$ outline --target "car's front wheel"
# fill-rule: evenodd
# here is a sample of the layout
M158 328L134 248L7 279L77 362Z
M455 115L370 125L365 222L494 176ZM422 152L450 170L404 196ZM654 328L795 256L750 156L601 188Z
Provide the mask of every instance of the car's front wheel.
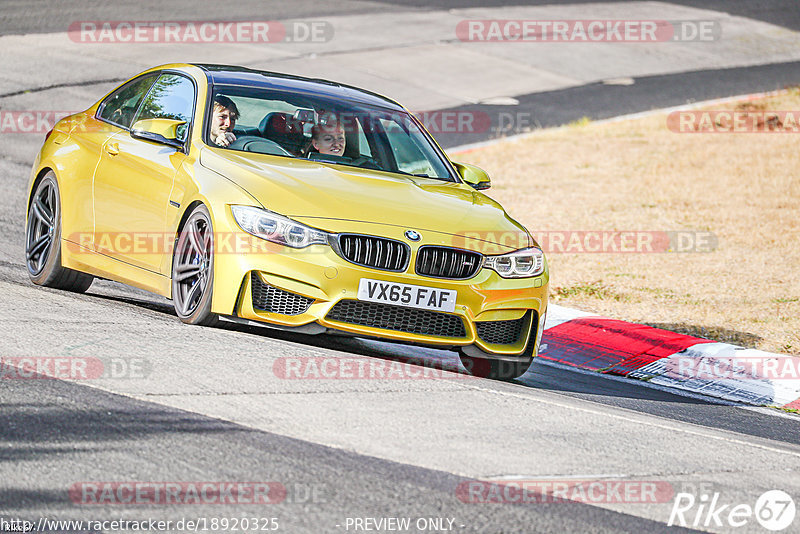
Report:
M523 357L517 361L509 361L486 358L479 358L460 353L460 359L465 369L475 376L499 380L509 380L521 377L528 369L533 361L532 357Z
M172 296L176 313L183 323L206 326L215 325L219 317L211 312L214 263L214 239L212 222L207 207L198 204L189 215L177 239L173 257L172 280Z
M459 349L460 360L465 369L475 376L499 380L511 380L521 377L530 367L535 356L534 351L537 347L537 338L535 328L530 333L528 342L524 351L512 361L494 359L489 355L473 346L472 354L467 354L463 348ZM474 356L475 352L486 354L487 357Z
M39 180L31 196L26 229L26 265L30 280L37 285L81 293L86 291L92 283L93 276L63 267L61 263L61 216L60 193L55 175L51 170Z

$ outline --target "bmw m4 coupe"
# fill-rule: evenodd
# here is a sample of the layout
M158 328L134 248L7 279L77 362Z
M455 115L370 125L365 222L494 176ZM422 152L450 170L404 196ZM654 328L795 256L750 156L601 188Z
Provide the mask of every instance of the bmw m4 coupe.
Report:
M172 299L178 318L188 324L211 325L220 319L257 323L311 334L336 333L457 350L466 369L479 376L506 379L522 376L537 353L546 314L549 275L545 256L527 230L482 191L491 186L487 174L475 166L452 162L417 118L395 101L371 92L334 82L222 65L172 64L149 69L119 86L88 109L63 119L49 132L33 166L29 184L26 229L27 269L34 284L79 292L86 291L95 276L122 282Z

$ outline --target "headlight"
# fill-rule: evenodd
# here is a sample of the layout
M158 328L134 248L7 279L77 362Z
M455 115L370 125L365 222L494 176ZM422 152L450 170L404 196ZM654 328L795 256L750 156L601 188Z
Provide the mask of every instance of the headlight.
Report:
M502 255L484 257L483 267L493 269L501 276L505 278L520 278L537 276L543 273L545 265L545 260L543 252L537 248L528 248Z
M316 244L329 244L328 234L322 231L305 226L288 218L259 208L248 206L231 206L232 213L238 225L246 232L269 241L295 248L302 248Z

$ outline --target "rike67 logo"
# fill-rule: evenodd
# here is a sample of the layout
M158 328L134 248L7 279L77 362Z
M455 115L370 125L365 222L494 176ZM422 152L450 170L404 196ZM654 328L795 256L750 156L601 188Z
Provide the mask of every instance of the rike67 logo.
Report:
M706 528L721 527L725 529L753 525L754 521L769 531L783 531L793 524L796 513L796 507L793 498L787 493L780 490L770 490L758 497L754 504L725 502L720 492L712 493L701 490L699 497L692 493L682 492L676 494L667 526L697 527Z

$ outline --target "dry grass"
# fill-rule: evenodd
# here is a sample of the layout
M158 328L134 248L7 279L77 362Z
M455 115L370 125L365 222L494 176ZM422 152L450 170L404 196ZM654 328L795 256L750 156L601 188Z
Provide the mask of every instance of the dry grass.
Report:
M562 129L540 131L527 138L457 155L456 159L482 166L493 178L493 189L488 192L534 234L546 230L615 230L712 231L718 238L718 249L706 253L584 254L549 253L552 302L627 320L642 322L680 332L772 351L800 354L800 158L797 153L800 134L755 133L751 134L676 134L667 129L666 114L630 121L601 124L578 124ZM800 110L800 90L762 101L716 106L712 109L767 110Z

